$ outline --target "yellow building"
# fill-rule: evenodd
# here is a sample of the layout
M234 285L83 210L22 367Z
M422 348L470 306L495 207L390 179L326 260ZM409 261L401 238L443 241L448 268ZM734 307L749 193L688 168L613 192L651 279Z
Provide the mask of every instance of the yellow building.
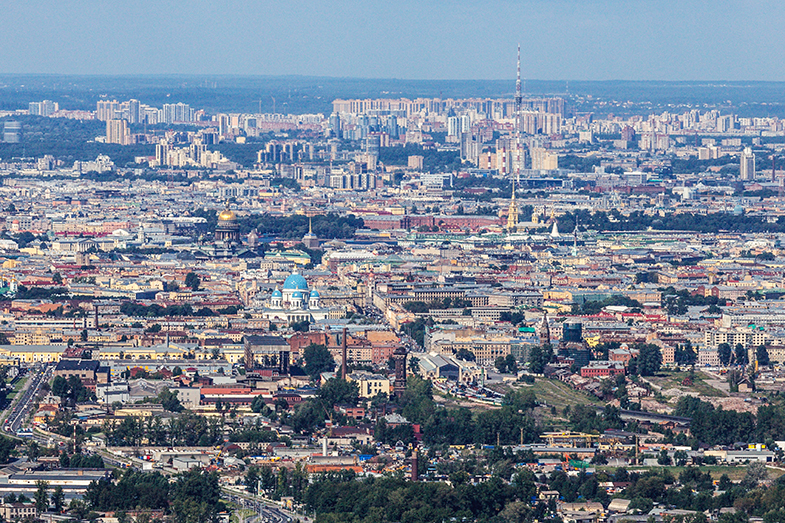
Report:
M244 347L240 347L234 348L225 348L221 349L220 353L223 359L226 359L229 363L233 364L237 363L244 358ZM212 353L196 353L196 359L208 359L212 358Z
M148 417L159 416L163 413L163 409L160 405L150 404L141 404L132 406L128 405L120 409L116 409L114 413L115 417L141 417L146 418Z
M193 355L193 360L197 361L214 359L212 350L205 350L193 345L185 345L174 343L164 344L144 347L134 346L122 346L102 347L97 359L104 360L121 360L125 359L138 360L157 360L186 359L186 355ZM244 347L239 347L224 348L220 349L219 359L224 359L233 364L238 363L244 356Z
M14 345L26 346L29 345L46 345L50 344L52 337L55 336L62 338L61 334L58 336L56 332L52 331L45 331L42 329L37 329L33 330L17 330L13 335L10 341Z
M178 346L178 344L160 345L145 347L123 346L111 347L102 347L98 358L102 360L109 360L132 359L136 360L143 359L155 360L176 359L182 359L185 354L189 354L190 350L186 347Z
M29 345L25 346L19 345L13 345L9 346L0 346L0 359L11 360L16 360L22 363L32 363L41 362L46 363L59 361L62 354L65 349L65 345Z
M294 249L283 251L269 251L265 253L264 261L273 262L292 262L298 265L306 265L311 262L310 256L306 253L302 251Z
M43 405L34 415L33 420L34 424L43 424L47 423L56 416L58 410L56 407L48 405Z
M360 397L365 398L371 398L380 393L390 394L390 379L384 376L363 371L357 371L347 375L347 381L358 383Z

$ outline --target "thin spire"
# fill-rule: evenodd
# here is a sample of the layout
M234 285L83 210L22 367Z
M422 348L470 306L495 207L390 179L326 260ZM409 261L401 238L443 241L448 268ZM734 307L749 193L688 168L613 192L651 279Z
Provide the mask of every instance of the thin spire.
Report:
M573 233L573 242L572 253L573 257L577 257L577 245L578 223L578 219L576 215L575 225Z
M507 224L508 232L512 233L517 231L518 226L518 211L517 204L515 198L516 186L515 181L515 177L513 177L512 182L512 191L510 204L509 206Z
M312 234L312 217L309 217L309 234Z

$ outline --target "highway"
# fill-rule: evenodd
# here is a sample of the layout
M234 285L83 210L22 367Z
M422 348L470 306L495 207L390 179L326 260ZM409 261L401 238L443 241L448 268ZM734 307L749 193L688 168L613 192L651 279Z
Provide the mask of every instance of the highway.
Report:
M49 364L42 367L37 366L29 371L30 377L24 388L16 399L11 411L7 416L4 423L4 431L15 435L16 433L23 425L28 416L42 385L51 379L54 368L54 364Z
M257 511L257 516L250 517L248 523L290 523L294 520L287 514L282 510L276 507L265 504L263 501L254 499L251 495L242 495L222 490L223 498L234 503L240 507Z
M23 428L43 384L51 380L55 366L50 364L30 368L28 381L9 407L6 408L3 430L10 435L15 436L19 430ZM241 507L254 510L256 514L245 519L244 523L291 523L294 519L282 510L274 506L268 505L247 494L222 490L223 497ZM124 467L137 465L133 461L139 461L139 465L144 465L141 461L133 459L123 459L105 450L97 453L110 465ZM43 444L50 443L53 438L62 442L69 440L67 438L36 429L32 436L37 441Z

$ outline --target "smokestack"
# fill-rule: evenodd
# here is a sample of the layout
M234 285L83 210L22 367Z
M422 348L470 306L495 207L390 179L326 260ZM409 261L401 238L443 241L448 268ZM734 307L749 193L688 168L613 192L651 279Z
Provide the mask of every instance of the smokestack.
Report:
M328 454L328 441L326 435L322 440L322 453L325 458Z
M418 481L418 453L416 449L413 452L411 459L411 476L410 474L411 481L415 482Z
M347 329L348 328L344 327L342 333L342 359L341 378L346 381L347 373Z
M97 329L99 328L99 308L98 304L94 304L94 328Z

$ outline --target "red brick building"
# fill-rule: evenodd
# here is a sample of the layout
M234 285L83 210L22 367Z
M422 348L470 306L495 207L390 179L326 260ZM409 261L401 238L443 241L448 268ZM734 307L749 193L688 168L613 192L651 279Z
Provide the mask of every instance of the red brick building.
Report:
M604 377L613 376L626 373L624 363L616 361L591 361L588 365L581 368L580 373L582 377Z

